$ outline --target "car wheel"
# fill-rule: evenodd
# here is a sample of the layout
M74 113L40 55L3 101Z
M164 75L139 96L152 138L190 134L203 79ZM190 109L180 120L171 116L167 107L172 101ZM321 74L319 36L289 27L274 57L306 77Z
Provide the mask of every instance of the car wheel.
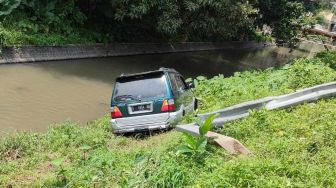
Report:
M198 101L195 97L194 99L194 110L195 112L198 108Z

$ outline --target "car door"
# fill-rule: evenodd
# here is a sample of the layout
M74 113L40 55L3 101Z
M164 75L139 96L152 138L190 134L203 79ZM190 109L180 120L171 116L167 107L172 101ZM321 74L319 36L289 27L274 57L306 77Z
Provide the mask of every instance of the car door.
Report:
M191 90L188 87L184 79L181 75L177 74L176 75L177 84L178 88L178 92L180 93L180 97L183 104L186 112L189 112L193 110L193 94Z
M170 82L172 91L174 96L174 101L176 110L179 111L182 105L183 105L183 101L181 99L181 93L178 88L179 88L177 80L177 77L175 73L169 73Z
M188 112L193 109L192 102L193 98L192 97L192 93L188 88L183 78L180 74L174 73L169 73L170 77L175 101L176 109L179 110L180 110L182 106L184 112Z

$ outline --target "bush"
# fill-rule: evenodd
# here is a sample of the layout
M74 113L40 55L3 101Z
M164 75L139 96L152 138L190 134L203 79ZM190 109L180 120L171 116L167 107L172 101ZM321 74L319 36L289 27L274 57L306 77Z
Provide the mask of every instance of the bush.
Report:
M334 70L330 68L323 62L319 59L317 58L313 58L315 59L299 59L294 62L288 69L287 76L289 88L295 90L299 88L303 88L312 86L332 81L336 79L336 75Z
M321 52L317 54L316 57L317 58L318 58L323 62L327 64L332 68L335 70L336 70L336 52Z
M14 30L10 30L6 29L2 26L0 26L0 50L5 47L13 45L20 45L24 42L23 41L22 33L18 31Z

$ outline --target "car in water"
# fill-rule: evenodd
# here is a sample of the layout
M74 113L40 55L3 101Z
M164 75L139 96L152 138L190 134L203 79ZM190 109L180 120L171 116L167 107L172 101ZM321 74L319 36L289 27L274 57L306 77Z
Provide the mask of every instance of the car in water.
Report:
M187 113L194 111L197 107L197 102L192 93L193 84L191 83L187 84L182 75L173 69L165 68L161 68L158 70L134 74L122 75L116 79L111 101L111 124L114 133L121 133L146 131L167 129L172 127Z

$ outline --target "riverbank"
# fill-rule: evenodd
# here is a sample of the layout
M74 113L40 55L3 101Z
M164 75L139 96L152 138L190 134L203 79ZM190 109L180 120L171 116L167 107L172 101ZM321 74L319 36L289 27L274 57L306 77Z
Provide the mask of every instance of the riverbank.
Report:
M32 130L38 132L46 132L49 124L66 120L84 123L94 120L109 112L109 103L111 96L111 91L116 77L123 73L134 73L160 69L160 67L168 67L176 69L186 78L194 78L200 75L211 77L220 74L230 76L235 72L249 70L261 70L271 67L279 67L296 58L306 56L308 53L297 50L290 52L290 49L272 46L268 48L240 50L222 50L176 53L144 55L99 58L56 61L49 61L41 63L22 63L0 66L0 85L2 92L0 92L0 137L6 132L15 130L24 131Z
M182 134L174 131L170 131L152 136L116 136L111 133L108 116L92 122L84 127L71 122L63 123L51 127L47 133L20 133L13 135L8 135L0 139L0 186L27 187L65 187L114 187L118 186L135 187L180 187L184 186L199 187L212 187L216 186L233 187L282 187L286 186L301 187L335 187L336 173L334 166L336 162L336 122L336 99L332 98L312 103L298 106L290 109L254 112L245 119L229 123L220 132L238 139L253 152L254 156L246 157L240 157L230 156L221 149L211 145L207 146L207 153L202 156L192 156L176 155L176 149L180 143L184 142ZM336 54L324 53L314 58L297 60L279 69L238 73L231 77L226 78L219 76L208 80L203 77L197 77L195 93L200 100L200 111L205 112L232 105L236 103L259 98L266 96L288 93L298 89L336 80L336 71L333 69L336 61ZM192 117L187 117L184 121L191 121Z
M32 46L10 47L3 49L0 57L0 64L21 63L49 61L74 59L93 58L105 57L124 56L134 55L155 54L165 53L186 52L198 51L217 50L244 49L256 49L272 45L269 43L264 43L252 41L223 42L219 43L207 42L172 43L127 43L105 44L75 45L53 46Z

